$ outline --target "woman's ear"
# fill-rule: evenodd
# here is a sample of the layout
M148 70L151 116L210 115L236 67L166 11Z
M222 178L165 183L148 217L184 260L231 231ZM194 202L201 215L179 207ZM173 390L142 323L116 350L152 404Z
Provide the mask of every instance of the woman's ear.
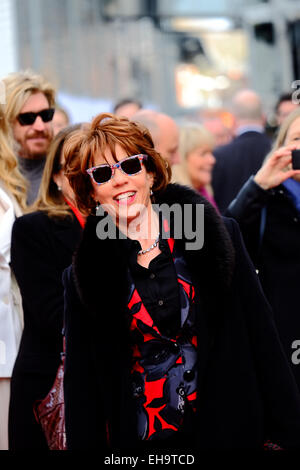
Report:
M92 190L91 197L94 201L96 205L97 204L99 203L96 197L94 190Z
M152 173L147 173L147 178L151 189L153 187L154 181L154 174Z
M56 184L58 188L62 186L61 175L60 171L59 173L53 174L52 178L55 183Z

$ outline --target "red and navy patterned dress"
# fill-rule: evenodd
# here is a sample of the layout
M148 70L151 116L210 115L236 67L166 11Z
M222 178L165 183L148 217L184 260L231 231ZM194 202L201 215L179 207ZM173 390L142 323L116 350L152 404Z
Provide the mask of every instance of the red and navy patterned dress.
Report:
M176 245L173 239L169 239L168 244L171 251L176 272L180 297L181 327L175 337L167 337L161 333L143 304L130 273L129 278L131 287L128 304L131 323L130 328L133 341L133 359L132 378L133 392L137 405L139 438L143 440L160 440L171 437L187 423L187 416L194 415L196 408L197 380L197 340L194 330L194 310L195 292L184 259L176 250Z

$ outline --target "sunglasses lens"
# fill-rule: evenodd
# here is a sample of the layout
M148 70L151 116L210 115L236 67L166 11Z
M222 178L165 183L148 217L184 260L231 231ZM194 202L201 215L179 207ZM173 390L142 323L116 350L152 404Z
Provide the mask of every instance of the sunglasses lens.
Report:
M52 120L54 115L54 108L49 108L36 113L34 112L20 113L17 119L22 126L28 125L32 125L35 121L38 115L39 116L40 116L43 122L48 122Z
M110 167L108 166L101 166L103 167L96 168L93 172L93 178L96 183L104 183L110 180L110 179L112 175L112 171Z
M133 157L129 157L117 164L113 165L113 168L119 168L120 164L121 169L125 174L130 175L134 175L140 172L142 168L141 162L139 156L135 156ZM103 165L92 170L92 175L93 179L96 183L101 184L108 182L112 177L112 168L108 165ZM147 158L147 156L143 155L144 158ZM90 170L87 171L90 173Z
M125 160L121 163L121 167L124 172L129 175L133 175L141 171L141 163L138 157L133 157L135 158L129 158Z
M40 115L43 122L48 122L52 120L54 115L54 111L56 111L52 108L48 108L50 109L46 109L40 112L39 115Z
M36 118L36 114L32 112L27 112L29 113L23 113L18 116L18 120L19 122L22 126L27 125L32 125L34 122Z

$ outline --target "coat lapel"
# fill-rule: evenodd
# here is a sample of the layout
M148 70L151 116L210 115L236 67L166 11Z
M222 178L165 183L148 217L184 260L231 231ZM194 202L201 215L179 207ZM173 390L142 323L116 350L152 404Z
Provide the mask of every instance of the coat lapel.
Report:
M81 226L75 217L74 218L54 219L53 228L53 236L59 241L60 245L62 245L71 253L73 253L77 247L78 241L82 232Z

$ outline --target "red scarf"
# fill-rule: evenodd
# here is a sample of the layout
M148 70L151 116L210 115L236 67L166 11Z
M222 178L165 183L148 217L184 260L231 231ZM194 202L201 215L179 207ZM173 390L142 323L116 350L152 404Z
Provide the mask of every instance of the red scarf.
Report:
M83 228L84 228L86 221L85 217L81 214L77 207L72 204L68 199L64 197L65 202L66 202L71 209L81 226Z

